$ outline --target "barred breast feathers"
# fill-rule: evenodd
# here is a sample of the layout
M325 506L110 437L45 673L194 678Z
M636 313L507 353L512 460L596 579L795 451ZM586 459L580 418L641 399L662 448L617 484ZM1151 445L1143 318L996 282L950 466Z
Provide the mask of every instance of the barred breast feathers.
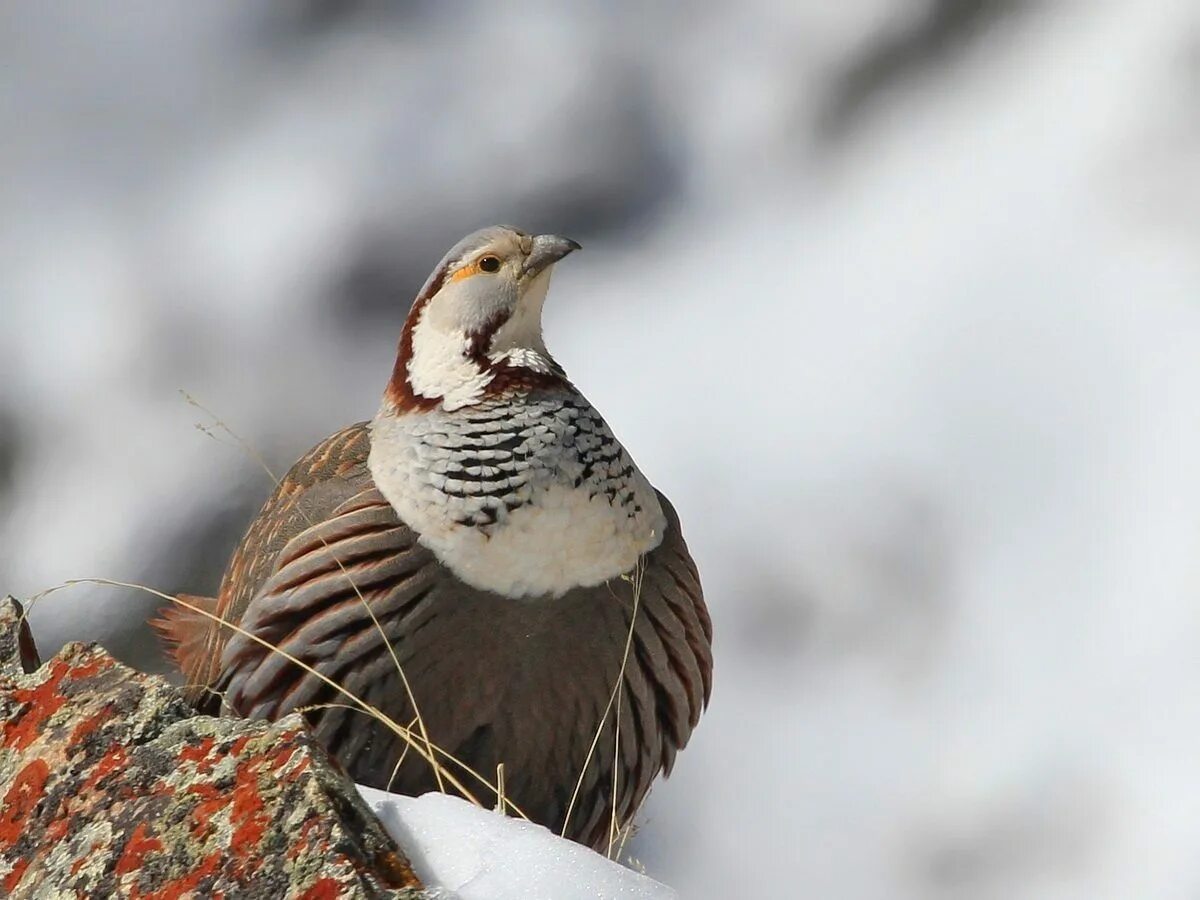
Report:
M596 585L632 570L640 556L661 544L666 523L657 495L599 414L577 391L566 389L492 395L473 406L450 411L440 408L395 415L386 403L371 425L370 472L379 490L437 558L467 584L511 597L559 596L575 587Z

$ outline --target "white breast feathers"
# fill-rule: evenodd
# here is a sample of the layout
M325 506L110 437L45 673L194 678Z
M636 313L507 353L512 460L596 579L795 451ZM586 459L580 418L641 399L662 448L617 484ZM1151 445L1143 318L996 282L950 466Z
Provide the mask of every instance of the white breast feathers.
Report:
M558 596L577 586L592 586L631 571L640 557L660 544L666 523L656 493L596 411L578 393L557 391L520 398L499 398L464 409L393 414L385 407L373 422L369 466L376 485L423 544L466 583L510 597Z

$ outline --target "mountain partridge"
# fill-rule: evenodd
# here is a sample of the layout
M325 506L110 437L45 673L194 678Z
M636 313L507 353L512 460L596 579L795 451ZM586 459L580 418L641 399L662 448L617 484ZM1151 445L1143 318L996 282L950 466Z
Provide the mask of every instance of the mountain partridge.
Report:
M647 480L597 411L573 385L542 342L541 314L553 265L580 245L568 239L494 226L469 235L450 250L421 289L403 327L394 369L375 419L348 427L313 447L283 478L234 552L216 598L181 598L241 629L236 631L197 611L173 604L155 623L186 678L190 698L203 710L271 720L300 709L330 752L359 783L415 795L445 786L423 755L352 700L272 648L299 660L361 700L440 749L434 755L479 802L496 804L497 771L503 763L503 795L529 818L584 844L602 849L630 821L659 771L668 773L706 706L711 688L711 623L676 513Z

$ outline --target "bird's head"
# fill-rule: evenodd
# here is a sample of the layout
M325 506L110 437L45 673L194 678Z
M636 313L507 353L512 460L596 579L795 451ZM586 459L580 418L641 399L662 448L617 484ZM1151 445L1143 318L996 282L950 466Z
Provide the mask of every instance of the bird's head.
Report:
M508 226L494 226L472 233L457 243L436 267L413 303L402 333L396 365L384 399L398 412L442 406L451 410L470 405L511 383L514 374L532 383L542 379L562 378L562 373L545 348L541 331L541 316L553 264L580 246L575 241L555 235L530 235Z

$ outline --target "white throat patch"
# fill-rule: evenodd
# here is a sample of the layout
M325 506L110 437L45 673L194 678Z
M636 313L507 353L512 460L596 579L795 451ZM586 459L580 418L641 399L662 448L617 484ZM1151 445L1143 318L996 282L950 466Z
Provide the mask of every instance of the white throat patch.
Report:
M469 340L461 334L452 334L436 327L423 309L413 329L412 355L408 363L408 378L414 394L433 400L441 398L446 410L455 410L479 401L494 376L489 372L482 370L478 364L467 356Z
M453 300L436 296L419 312L412 334L412 352L407 364L407 377L414 394L432 400L441 399L444 408L450 412L477 403L495 376L469 357L470 339L465 332L465 320L441 306L442 302L452 304ZM513 365L545 373L553 370L541 333L541 315L550 280L550 269L546 269L531 281L509 317L492 336L489 358L493 363L506 361ZM469 328L484 327L485 321L471 321Z

